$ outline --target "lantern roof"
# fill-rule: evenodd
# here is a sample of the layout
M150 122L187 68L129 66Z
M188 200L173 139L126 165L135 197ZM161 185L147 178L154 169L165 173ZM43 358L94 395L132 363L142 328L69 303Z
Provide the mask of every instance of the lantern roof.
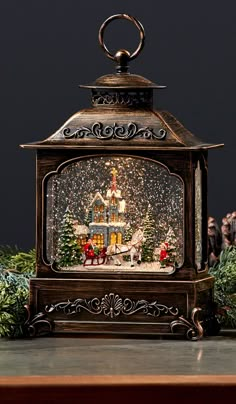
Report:
M165 88L165 86L159 85L139 75L128 73L128 62L135 58L143 48L145 36L143 27L140 22L133 17L125 14L118 14L107 19L102 25L99 32L99 42L108 57L116 62L116 73L102 76L90 84L79 86L91 90L92 107L80 110L70 118L54 133L43 141L20 145L24 148L37 149L90 149L94 148L104 150L110 149L115 150L127 150L133 148L141 150L195 150L215 148L223 146L223 144L211 144L204 142L195 136L188 130L169 112L153 108L153 90ZM108 23L117 18L124 18L133 22L139 30L140 36L140 42L136 51L131 54L125 49L118 50L113 57L104 43L104 30Z
M141 89L163 89L167 86L159 85L140 75L134 74L127 72L122 72L124 73L108 74L100 77L90 84L80 85L81 88L98 89L136 89L134 90Z
M133 115L131 107L118 108L113 114L109 108L97 107L95 108L81 110L64 123L60 129L43 141L25 144L21 147L30 149L53 148L58 149L62 148L71 149L90 149L94 147L104 150L109 148L123 150L134 148L142 150L148 149L159 150L194 150L215 148L223 146L223 144L211 144L204 142L195 136L180 123L170 112L150 109L141 109Z

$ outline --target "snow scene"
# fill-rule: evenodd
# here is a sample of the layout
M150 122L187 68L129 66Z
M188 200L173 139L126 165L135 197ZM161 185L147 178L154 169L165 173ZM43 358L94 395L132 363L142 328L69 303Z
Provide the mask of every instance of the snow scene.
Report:
M59 270L74 271L123 271L172 272L175 267L181 265L183 260L183 201L184 197L183 182L177 175L171 174L165 166L152 160L141 158L125 156L100 156L80 159L71 162L58 173L48 177L46 185L46 257L49 262L57 262Z

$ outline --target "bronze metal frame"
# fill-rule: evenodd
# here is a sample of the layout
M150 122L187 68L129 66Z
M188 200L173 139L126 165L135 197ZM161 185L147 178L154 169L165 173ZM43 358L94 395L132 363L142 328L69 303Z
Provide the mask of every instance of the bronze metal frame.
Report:
M121 14L109 18L101 27L99 34L100 43L108 57L118 62L117 73L100 77L93 83L81 87L92 89L92 96L106 97L93 104L92 108L85 109L72 116L58 131L45 140L29 144L21 147L37 150L37 236L36 240L37 262L37 278L31 280L30 293L30 317L27 321L27 325L35 335L41 331L35 325L47 325L49 331L55 333L83 333L181 335L192 340L196 340L202 337L206 318L213 318L213 277L208 275L207 260L207 151L223 145L207 144L198 139L191 133L167 111L154 110L152 106L152 91L163 87L143 77L128 73L128 61L136 57L144 43L144 31L142 25L131 16ZM171 274L122 272L111 273L95 271L82 271L78 272L58 271L54 264L50 265L45 260L45 203L44 187L48 178L70 162L86 158L108 155L128 156L152 161L164 165L171 175L179 176L184 184L184 264ZM117 18L124 18L134 23L140 31L140 43L138 49L131 55L127 50L120 50L113 56L107 49L103 40L104 30L108 23ZM202 259L201 268L197 269L195 259L195 170L199 161L202 174Z

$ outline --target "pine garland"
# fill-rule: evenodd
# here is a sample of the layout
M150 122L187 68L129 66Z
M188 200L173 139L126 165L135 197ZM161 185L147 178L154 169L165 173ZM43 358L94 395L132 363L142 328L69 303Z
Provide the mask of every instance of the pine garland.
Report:
M32 250L28 253L20 252L17 247L0 246L0 337L9 337L13 338L24 336L24 325L26 318L26 311L24 306L28 303L29 293L29 278L34 276L36 259L35 254L35 250Z
M20 274L16 274L6 270L0 269L0 337L19 337L23 335L23 327L25 320L26 313L24 306L27 303L29 294L29 280L27 277Z
M20 273L25 273L33 276L35 272L36 264L36 252L34 248L27 253L23 252L19 252L15 255L12 256L9 262L10 266Z
M223 327L236 328L236 246L231 246L226 248L221 253L219 258L219 262L214 265L209 271L215 278L215 285L214 289L215 293L214 298L217 305L217 315L221 324Z
M12 256L17 255L19 251L17 247L18 246L12 247L8 245L5 246L1 245L0 248L0 266L5 268L9 268L10 262L12 258Z

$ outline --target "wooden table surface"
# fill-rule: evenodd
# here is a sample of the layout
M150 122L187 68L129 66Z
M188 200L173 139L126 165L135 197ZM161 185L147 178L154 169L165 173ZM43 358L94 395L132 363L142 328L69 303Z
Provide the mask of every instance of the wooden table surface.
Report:
M181 340L145 339L66 338L45 338L29 340L0 340L0 404L9 402L22 403L91 403L115 404L132 403L160 403L162 399L167 403L193 404L198 403L236 403L236 345L235 332L228 335L208 338L195 342Z

